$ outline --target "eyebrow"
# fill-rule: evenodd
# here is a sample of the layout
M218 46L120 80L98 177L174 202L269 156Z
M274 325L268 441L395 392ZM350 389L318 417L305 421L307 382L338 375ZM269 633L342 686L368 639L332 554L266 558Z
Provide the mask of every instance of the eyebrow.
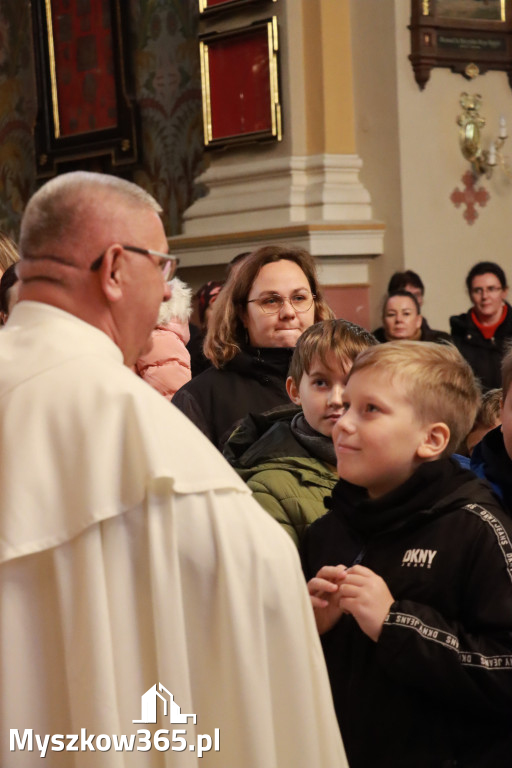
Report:
M266 295L273 296L281 296L281 295L278 291L274 290L264 290L259 293L258 297L261 297ZM291 290L289 294L293 294L302 291L310 291L310 287L299 287Z

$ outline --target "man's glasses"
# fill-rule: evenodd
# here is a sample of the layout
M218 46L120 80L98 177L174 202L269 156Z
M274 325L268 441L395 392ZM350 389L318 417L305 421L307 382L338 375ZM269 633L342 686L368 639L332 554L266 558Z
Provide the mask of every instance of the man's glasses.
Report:
M256 299L248 300L247 304L252 303L256 303L265 314L274 314L278 313L282 310L285 301L288 301L295 312L300 313L308 311L312 306L316 296L308 292L296 293L290 297L283 297L278 294L272 294Z
M492 296L503 290L502 286L491 286L487 287L478 287L471 290L471 293L481 297L486 293L490 294Z
M162 273L164 280L167 281L171 280L175 275L180 259L172 255L150 249L127 245L121 245L124 250L147 256L154 256L158 258L158 266ZM105 254L105 251L91 264L90 269L92 271L97 271L100 267Z

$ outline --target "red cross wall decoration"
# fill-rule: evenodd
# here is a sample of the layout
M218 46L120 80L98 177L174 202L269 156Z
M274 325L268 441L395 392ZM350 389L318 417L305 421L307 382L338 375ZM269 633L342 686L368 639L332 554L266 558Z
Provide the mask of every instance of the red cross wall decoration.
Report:
M478 216L476 209L477 204L484 207L490 198L489 192L483 187L475 188L475 177L471 170L468 170L461 179L464 185L464 189L462 192L459 188L455 188L450 197L456 208L463 204L466 206L463 216L469 225L472 225Z

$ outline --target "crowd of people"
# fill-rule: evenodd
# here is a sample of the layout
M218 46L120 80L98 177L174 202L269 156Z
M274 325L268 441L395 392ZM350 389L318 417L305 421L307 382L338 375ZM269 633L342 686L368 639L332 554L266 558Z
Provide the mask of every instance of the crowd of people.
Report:
M34 194L23 215L19 242L0 282L0 411L2 462L0 489L0 656L1 766L34 765L27 729L55 765L142 766L289 768L507 768L512 750L512 368L512 322L504 271L491 261L475 264L466 280L471 309L450 319L451 334L431 329L421 312L425 289L420 277L410 270L392 275L383 305L382 327L372 332L334 316L322 294L313 257L301 248L267 245L235 258L225 281L210 281L195 294L176 276L178 260L169 252L158 203L138 186L112 176L75 171L50 180ZM149 693L171 692L171 723L185 723L178 742L143 702ZM133 732L143 747L123 756L104 745ZM64 753L63 734L73 734L94 756ZM194 298L200 325L190 322Z

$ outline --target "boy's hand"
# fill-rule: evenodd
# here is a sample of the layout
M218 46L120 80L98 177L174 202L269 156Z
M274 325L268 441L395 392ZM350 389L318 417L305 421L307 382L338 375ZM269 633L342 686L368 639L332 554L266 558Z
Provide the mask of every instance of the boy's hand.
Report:
M343 612L339 604L340 597L339 586L346 571L346 567L342 565L336 566L325 566L320 569L314 578L310 579L308 583L308 589L314 611L318 632L322 634L330 629L339 619Z
M381 634L383 623L389 611L394 599L383 579L371 570L361 565L356 565L343 572L339 589L338 603L341 610L351 614L356 620L363 632L376 642Z

